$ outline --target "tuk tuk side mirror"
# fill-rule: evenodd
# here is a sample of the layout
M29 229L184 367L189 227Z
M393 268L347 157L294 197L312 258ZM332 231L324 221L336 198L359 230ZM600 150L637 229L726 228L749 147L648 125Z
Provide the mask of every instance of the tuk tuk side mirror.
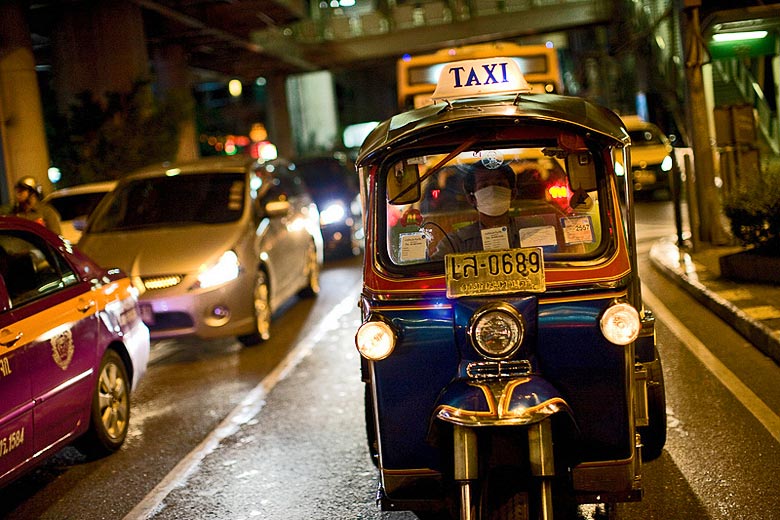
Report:
M406 161L401 161L393 165L393 169L388 173L387 182L387 199L390 204L398 205L409 204L418 201L421 195L419 165L409 163Z
M597 186L595 164L590 152L575 152L567 155L566 160L567 171L569 178L569 184L573 190L578 190L591 191L596 190Z

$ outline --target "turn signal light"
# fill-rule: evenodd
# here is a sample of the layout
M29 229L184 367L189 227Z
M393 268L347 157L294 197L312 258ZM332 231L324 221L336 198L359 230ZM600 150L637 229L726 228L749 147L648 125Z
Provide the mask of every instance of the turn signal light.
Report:
M369 321L362 324L359 328L356 335L356 345L358 350L362 356L369 360L376 361L386 358L391 354L395 346L397 337L395 332L389 324L383 321Z
M601 331L607 340L616 345L627 345L636 340L639 334L641 327L639 313L634 307L627 303L616 303L606 309L600 320Z

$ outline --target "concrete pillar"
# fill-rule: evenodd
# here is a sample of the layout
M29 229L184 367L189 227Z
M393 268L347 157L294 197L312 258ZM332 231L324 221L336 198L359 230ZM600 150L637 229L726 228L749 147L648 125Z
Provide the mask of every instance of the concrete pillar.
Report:
M717 245L728 244L729 237L722 220L722 207L714 180L715 168L713 141L711 137L705 97L705 90L702 66L704 55L699 19L698 6L685 9L685 34L688 38L685 62L685 72L687 92L686 106L694 159L695 183L697 206L688 209L695 212L699 223L699 230L692 229L693 248L699 247L699 241Z
M191 89L191 79L187 61L186 51L182 45L166 45L155 48L153 52L153 59L156 76L156 83L161 101L179 104L189 117L180 123L179 145L176 157L176 161L190 161L199 158L198 140L194 109L195 101Z
M775 117L770 119L774 127L769 131L776 143L780 145L780 38L776 38L775 56L771 60L771 71L773 82L775 89L772 94L775 99Z
M62 2L58 16L59 20L52 34L52 86L57 96L58 108L65 114L77 95L90 90L98 101L108 92L129 92L136 81L149 80L149 63L141 10L135 3L124 0L112 0L92 1L87 0L79 2Z
M2 203L9 202L13 185L21 177L27 175L35 176L47 192L51 189L48 179L49 157L45 133L40 93L35 70L35 62L30 35L25 16L26 2L12 0L0 2L0 136L2 140L3 175L2 192Z
M268 102L267 111L269 120L267 124L269 139L277 148L279 155L288 158L296 157L296 152L292 138L292 131L286 91L286 75L271 75L267 77L267 96Z

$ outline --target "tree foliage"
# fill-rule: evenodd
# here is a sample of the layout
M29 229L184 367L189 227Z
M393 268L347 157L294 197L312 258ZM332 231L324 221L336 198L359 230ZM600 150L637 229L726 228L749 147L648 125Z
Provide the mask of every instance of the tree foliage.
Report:
M761 181L747 188L743 188L724 201L724 213L729 218L732 232L734 236L742 245L756 247L769 254L780 256L780 174L775 173L763 176Z
M192 117L193 107L189 97L182 95L172 94L161 100L155 98L148 83L138 82L129 93L107 93L102 103L90 90L80 94L66 115L47 116L49 147L52 163L62 171L61 186L121 178L124 174L146 165L174 159L178 148L181 122Z

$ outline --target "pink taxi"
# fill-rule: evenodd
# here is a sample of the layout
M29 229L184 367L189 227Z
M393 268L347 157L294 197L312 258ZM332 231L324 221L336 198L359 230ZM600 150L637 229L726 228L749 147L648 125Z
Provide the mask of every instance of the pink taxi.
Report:
M126 439L129 423L131 393L145 372L150 350L149 330L140 319L136 293L125 274L118 270L102 268L61 238L37 223L12 217L1 217L0 222L0 397L0 487L74 441L79 449L90 456L100 456L118 450Z

